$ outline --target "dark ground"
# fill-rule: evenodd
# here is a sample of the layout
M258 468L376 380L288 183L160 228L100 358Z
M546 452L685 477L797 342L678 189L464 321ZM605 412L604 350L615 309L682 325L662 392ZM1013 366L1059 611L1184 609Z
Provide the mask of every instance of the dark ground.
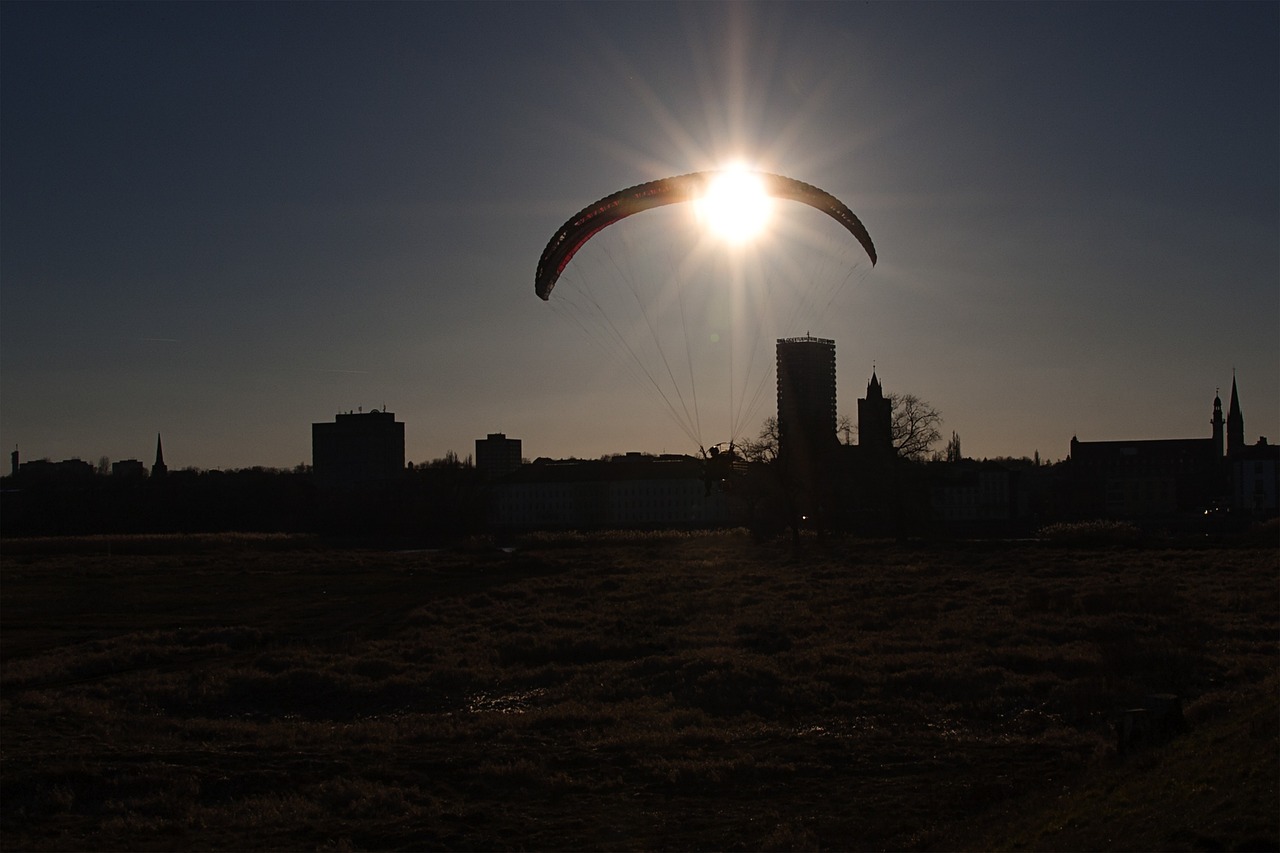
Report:
M326 548L311 540L267 536L4 541L0 550L0 844L5 850L82 849L1280 849L1280 644L1280 554L1272 530L1247 542L1076 547L1038 543L806 543L799 554L733 534L536 537L507 553L481 542L450 551L406 552ZM1156 692L1179 695L1188 731L1118 755L1112 726L1117 714Z

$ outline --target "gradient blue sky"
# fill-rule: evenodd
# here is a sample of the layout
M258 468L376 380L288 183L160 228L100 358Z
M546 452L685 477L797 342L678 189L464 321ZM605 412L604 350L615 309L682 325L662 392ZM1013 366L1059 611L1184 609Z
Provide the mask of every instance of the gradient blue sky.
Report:
M474 439L499 430L522 439L527 457L693 449L672 422L533 295L533 270L547 238L571 212L619 187L741 158L833 191L861 216L881 252L878 268L855 281L816 332L837 340L840 411L854 415L873 362L888 391L912 392L933 402L970 456L1067 454L1069 439L1207 437L1213 394L1238 378L1249 441L1280 435L1280 3L964 4L63 3L4 3L0 16L0 444L29 458L150 458L160 432L170 467L290 466L310 460L310 423L383 404L405 422L408 460L471 452Z

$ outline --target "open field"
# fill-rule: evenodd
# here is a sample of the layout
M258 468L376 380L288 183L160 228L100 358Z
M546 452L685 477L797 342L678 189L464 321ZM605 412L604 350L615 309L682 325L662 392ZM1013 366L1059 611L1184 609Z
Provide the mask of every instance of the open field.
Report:
M799 553L727 534L533 537L509 553L486 545L435 552L340 550L285 537L4 542L0 574L0 842L5 850L104 849L1280 849L1280 552L1271 534L1251 543L1078 547L1032 543L807 542ZM1116 753L1116 714L1158 692L1180 695L1188 730L1166 742Z

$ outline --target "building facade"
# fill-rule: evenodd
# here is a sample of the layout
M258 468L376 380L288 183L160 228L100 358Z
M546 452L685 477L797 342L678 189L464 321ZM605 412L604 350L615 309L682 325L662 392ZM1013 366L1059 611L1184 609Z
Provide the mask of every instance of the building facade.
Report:
M1244 447L1230 457L1232 491L1231 496L1231 506L1235 511L1258 517L1274 517L1280 509L1280 445L1270 445L1265 437L1261 437L1256 444Z
M731 521L730 502L722 490L708 489L702 460L682 455L648 456L637 452L602 460L561 460L539 459L491 485L488 522L497 529L558 529L693 528L721 526Z
M837 444L837 397L835 341L807 336L777 340L776 346L777 370L777 408L779 456L798 468L810 468L821 463Z
M312 423L313 452L313 474L318 484L341 488L384 483L400 478L405 472L405 439L404 424L396 421L394 413L383 411L338 414L332 423Z
M1065 478L1066 510L1077 517L1091 516L1134 519L1194 518L1214 509L1264 513L1275 510L1275 463L1276 449L1263 438L1254 446L1245 445L1244 420L1236 381L1233 375L1229 407L1224 418L1221 396L1214 395L1210 438L1109 441L1083 441L1072 437Z
M522 440L509 438L504 433L494 433L475 441L475 460L477 469L482 479L488 482L497 480L519 469L522 459Z
M132 459L115 461L111 467L111 472L113 477L136 479L140 480L145 478L146 474L146 469L142 460Z

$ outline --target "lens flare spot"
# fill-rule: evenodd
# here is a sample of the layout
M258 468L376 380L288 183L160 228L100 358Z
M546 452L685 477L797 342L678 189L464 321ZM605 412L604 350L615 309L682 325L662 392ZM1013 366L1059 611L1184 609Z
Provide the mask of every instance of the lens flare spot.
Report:
M768 223L772 209L772 201L760 177L741 167L732 167L717 173L709 182L704 196L696 202L699 219L715 234L732 243L744 242L761 233Z

